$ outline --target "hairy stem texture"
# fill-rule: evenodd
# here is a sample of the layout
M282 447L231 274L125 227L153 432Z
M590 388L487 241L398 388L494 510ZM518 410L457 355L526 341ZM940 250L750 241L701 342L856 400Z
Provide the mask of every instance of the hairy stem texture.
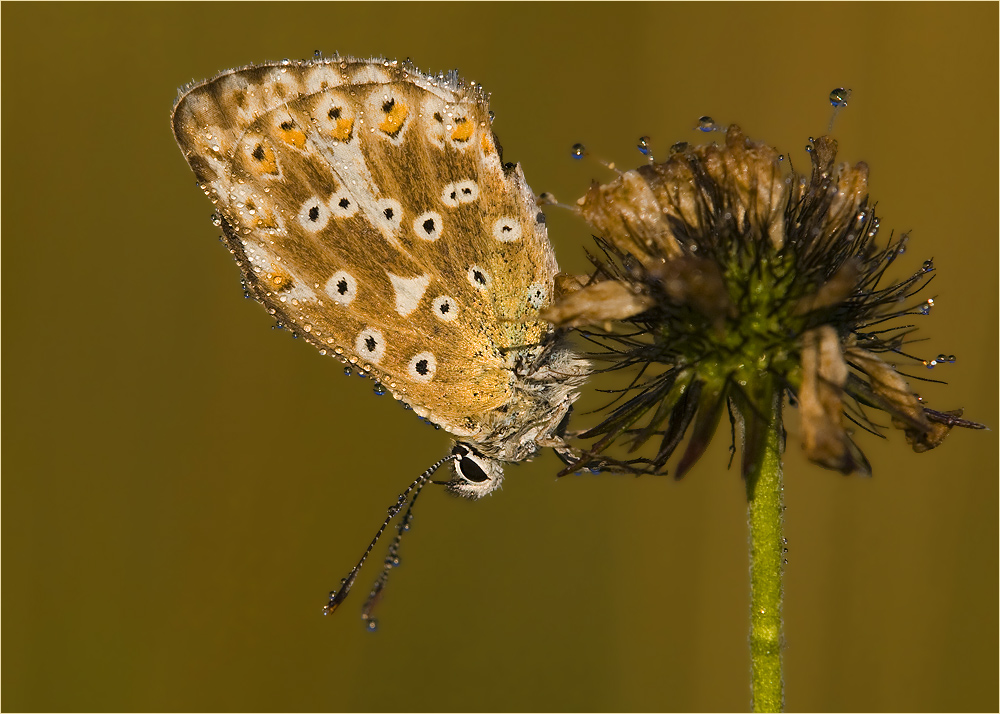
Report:
M771 418L766 437L757 441L759 445L751 456L752 464L747 477L748 510L750 538L751 610L750 626L752 711L757 712L781 712L784 707L782 662L783 630L783 588L782 583L784 556L783 519L783 490L781 460L784 439L781 412L783 395L776 389L771 398Z

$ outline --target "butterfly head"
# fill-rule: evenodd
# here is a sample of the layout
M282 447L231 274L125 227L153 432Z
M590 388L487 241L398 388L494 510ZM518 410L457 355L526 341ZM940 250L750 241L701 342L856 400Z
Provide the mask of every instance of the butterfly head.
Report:
M453 457L454 477L446 483L447 488L450 492L473 500L477 500L493 491L501 485L503 478L503 467L501 462L497 460L484 455L468 443L458 442L454 446L451 453Z

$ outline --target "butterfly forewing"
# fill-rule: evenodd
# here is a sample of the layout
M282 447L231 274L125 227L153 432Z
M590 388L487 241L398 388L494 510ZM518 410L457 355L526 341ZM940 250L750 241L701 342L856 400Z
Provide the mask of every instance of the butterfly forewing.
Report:
M279 319L326 353L343 357L371 374L417 411L457 434L474 436L485 428L489 411L513 402L515 356L544 341L546 330L536 313L549 302L556 265L539 212L518 166L504 166L491 129L486 96L451 77L431 79L403 65L358 61L319 61L257 66L226 72L185 92L174 108L174 133L203 189L217 205L228 243L242 269L249 290Z

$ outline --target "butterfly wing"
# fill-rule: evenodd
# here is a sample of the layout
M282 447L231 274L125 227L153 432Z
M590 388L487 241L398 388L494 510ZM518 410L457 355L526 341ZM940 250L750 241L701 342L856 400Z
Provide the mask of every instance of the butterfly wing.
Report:
M491 127L487 99L479 88L465 86L453 75L432 78L395 62L333 59L253 66L227 72L183 92L172 113L175 136L202 187L218 208L227 242L242 271L249 291L276 317L322 351L356 364L420 413L458 435L474 437L489 429L489 413L513 402L517 353L544 342L549 331L536 315L550 300L557 267L543 221L519 167L503 164Z

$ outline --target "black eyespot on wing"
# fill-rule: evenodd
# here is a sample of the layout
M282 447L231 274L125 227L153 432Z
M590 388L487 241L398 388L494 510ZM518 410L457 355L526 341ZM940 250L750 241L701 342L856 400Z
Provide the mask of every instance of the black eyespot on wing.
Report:
M340 107L334 107L328 111L328 116L331 120L335 120L340 118L342 111Z
M434 219L428 219L423 222L422 226L424 230L428 235L433 233L435 228Z
M319 216L319 206L314 206L309 209L308 216L310 221L314 222L318 220Z
M428 367L428 362L425 358L416 362L415 367L415 371L422 376L426 376L429 370Z
M345 279L341 279L336 286L337 291L341 296L348 292L349 288L347 281Z
M365 345L369 352L374 352L377 345L376 341L373 336L368 336L365 340Z
M472 458L463 458L459 460L459 468L463 476L469 481L478 483L487 481L489 477L477 463Z
M433 118L440 123L443 123L443 116L438 112L433 113Z
M349 199L345 198L341 198L338 204L339 207L346 210L350 206L350 202Z
M264 161L265 157L265 152L263 147L261 144L257 144L253 152L252 151L252 156L256 161L260 162Z
M287 131L292 130L295 126L294 122L290 121L284 121L279 125L282 130Z
M384 210L384 215L386 219L390 221L393 219L394 213L393 209L390 207Z
M476 282L482 285L486 285L487 281L484 274L481 271L475 270L473 274Z

